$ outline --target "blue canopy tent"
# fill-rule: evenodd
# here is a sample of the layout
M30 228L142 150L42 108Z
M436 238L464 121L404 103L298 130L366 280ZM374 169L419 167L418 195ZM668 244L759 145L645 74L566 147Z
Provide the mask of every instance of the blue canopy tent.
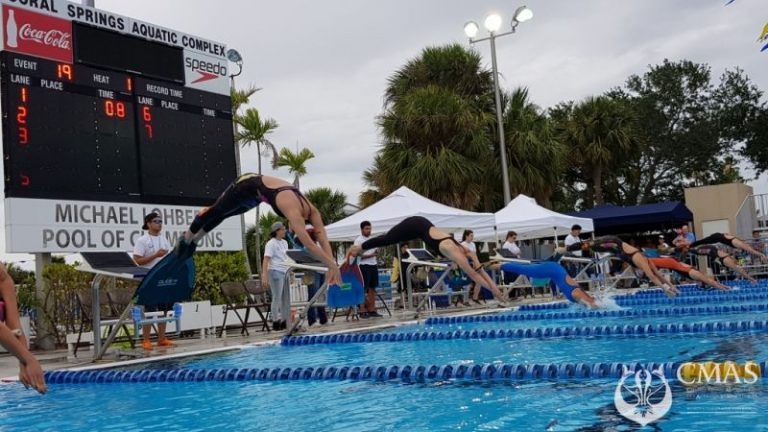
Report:
M628 233L658 230L668 230L693 220L693 214L682 202L675 201L670 202L624 207L609 204L595 207L589 210L569 214L576 217L593 218L595 234L600 235Z

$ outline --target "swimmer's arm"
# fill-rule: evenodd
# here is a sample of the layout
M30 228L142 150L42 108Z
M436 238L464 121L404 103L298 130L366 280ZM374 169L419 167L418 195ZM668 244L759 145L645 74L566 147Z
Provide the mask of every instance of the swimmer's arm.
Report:
M592 297L580 288L574 288L571 294L574 299L588 307L594 309L599 308L594 298Z
M751 276L744 268L737 264L733 258L729 256L723 259L722 260L725 265L740 274L744 278L753 282L756 282L756 279Z
M337 263L333 258L328 240L321 219L319 226L315 225L314 210L312 220L316 237L321 246L318 246L312 239L306 229L305 222L301 213L297 210L291 210L286 215L291 229L299 239L306 250L330 269L337 267Z

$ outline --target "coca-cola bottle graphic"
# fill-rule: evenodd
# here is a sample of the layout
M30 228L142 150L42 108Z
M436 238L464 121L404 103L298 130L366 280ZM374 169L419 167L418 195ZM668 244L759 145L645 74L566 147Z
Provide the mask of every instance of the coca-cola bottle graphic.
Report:
M6 42L6 46L10 48L15 48L18 46L17 39L17 24L15 18L15 10L8 10L8 19L6 25L6 33L7 37Z

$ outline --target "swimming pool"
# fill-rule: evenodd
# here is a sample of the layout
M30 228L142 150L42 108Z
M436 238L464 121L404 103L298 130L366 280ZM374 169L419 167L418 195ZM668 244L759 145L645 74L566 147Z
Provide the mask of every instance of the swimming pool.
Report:
M634 430L639 426L619 415L613 402L618 379L609 375L618 364L649 363L668 364L665 375L670 381L673 402L670 411L652 425L658 430L768 430L762 411L768 396L763 382L687 387L675 380L671 365L691 361L765 361L768 357L768 326L765 315L768 301L753 300L768 291L763 283L744 300L744 294L697 296L695 303L662 303L638 304L600 314L576 308L530 310L456 319L435 319L426 324L405 326L360 336L312 337L291 338L280 345L245 348L237 351L147 364L131 371L70 372L53 375L49 394L42 396L18 390L17 386L0 386L0 394L8 408L0 411L0 430L187 430L384 430L432 431L441 430L544 430L561 431Z

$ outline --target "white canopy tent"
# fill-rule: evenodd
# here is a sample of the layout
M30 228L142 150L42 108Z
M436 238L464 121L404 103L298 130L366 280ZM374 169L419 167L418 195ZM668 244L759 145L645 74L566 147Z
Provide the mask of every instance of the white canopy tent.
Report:
M556 236L568 233L573 225L578 223L582 228L582 233L594 232L594 225L592 219L575 217L561 214L539 206L533 198L520 194L510 202L507 206L495 213L495 228L489 227L475 230L475 241L488 241L492 242L497 240L497 233L501 240L505 236L507 231L512 230L516 232L519 240Z
M352 241L360 235L360 223L367 220L371 222L373 235L382 234L407 217L412 216L422 216L430 220L435 226L450 232L469 228L475 230L482 227L494 227L494 215L490 213L477 213L458 209L438 203L420 195L406 187L402 186L380 201L348 217L326 227L329 239L333 241Z

